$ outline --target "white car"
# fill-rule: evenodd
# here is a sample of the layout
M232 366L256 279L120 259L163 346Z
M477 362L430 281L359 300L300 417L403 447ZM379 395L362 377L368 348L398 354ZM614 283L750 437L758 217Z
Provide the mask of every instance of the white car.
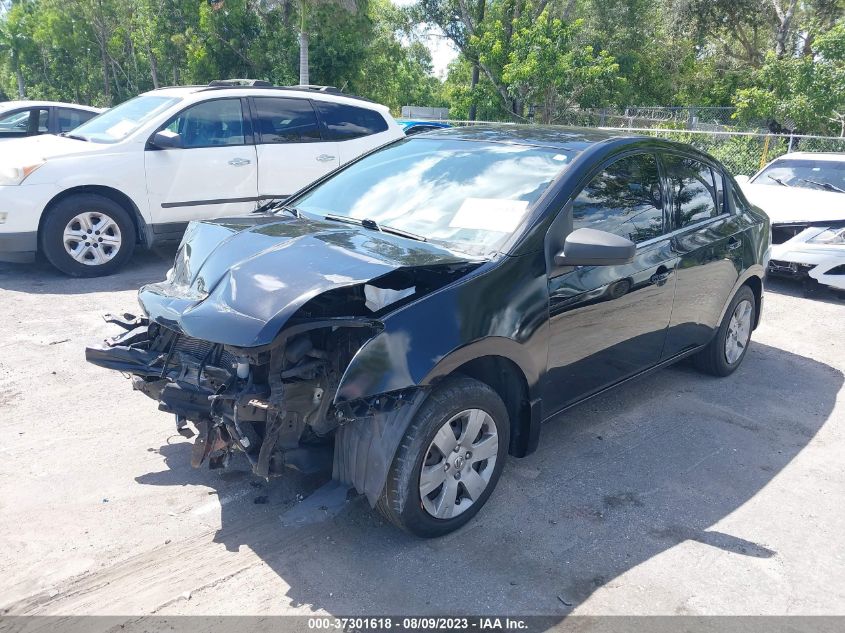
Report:
M39 135L44 134L57 134L70 131L104 111L100 108L60 102L40 101L8 101L0 103L0 141Z
M752 178L738 176L737 180L749 201L761 208L769 215L772 224L772 246L768 272L775 275L814 279L820 283L840 289L845 289L845 153L814 153L798 152L785 155L771 162Z
M386 107L327 88L307 87L280 88L257 82L247 86L239 80L214 82L207 86L165 88L142 94L94 118L68 134L6 141L0 151L0 261L31 261L39 251L58 269L73 276L95 276L112 273L127 261L136 245L148 247L161 241L180 239L188 222L250 213L269 201L284 198L366 152L405 135Z

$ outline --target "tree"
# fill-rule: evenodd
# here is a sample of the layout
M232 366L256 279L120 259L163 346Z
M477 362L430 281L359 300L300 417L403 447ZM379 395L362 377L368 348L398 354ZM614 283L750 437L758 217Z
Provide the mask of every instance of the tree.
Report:
M845 112L845 23L841 23L828 31L814 36L815 55L781 58L771 52L754 78L754 85L737 91L735 99L738 117L742 120L765 118L805 132L827 133L834 131L843 136L841 113Z
M512 49L501 76L509 86L509 91L521 101L540 106L540 122L550 123L558 119L561 114L574 106L595 107L607 104L623 82L618 76L619 66L606 51L595 52L592 47L582 41L583 24L579 19L570 24L552 16L546 7L535 20L525 15L516 21L512 39Z

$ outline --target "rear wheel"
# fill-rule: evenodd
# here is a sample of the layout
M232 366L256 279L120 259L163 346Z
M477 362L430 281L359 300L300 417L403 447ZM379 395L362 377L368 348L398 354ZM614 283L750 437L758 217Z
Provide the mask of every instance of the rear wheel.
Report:
M79 277L93 277L111 274L117 270L130 258L135 246L136 236L135 228L129 213L121 206L109 198L95 194L77 194L60 201L51 209L42 229L41 242L42 251L53 266L69 275Z
M452 377L432 392L411 423L394 460L378 507L380 512L395 525L417 536L434 537L446 534L464 525L480 510L491 494L498 480L507 454L510 424L504 403L488 385L466 377Z
M730 304L715 336L705 348L694 356L694 361L697 368L706 373L717 376L728 376L739 367L747 352L753 327L756 317L756 299L752 290L747 286L742 286L737 292Z

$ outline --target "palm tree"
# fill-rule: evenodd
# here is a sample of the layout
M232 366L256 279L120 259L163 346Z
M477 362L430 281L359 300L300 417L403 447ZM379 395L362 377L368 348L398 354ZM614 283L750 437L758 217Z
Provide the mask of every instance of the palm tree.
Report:
M309 58L310 30L308 21L310 9L318 4L331 2L337 4L350 13L354 13L358 11L357 0L298 0L298 8L300 16L299 43L300 47L299 64L299 85L310 85L310 62Z

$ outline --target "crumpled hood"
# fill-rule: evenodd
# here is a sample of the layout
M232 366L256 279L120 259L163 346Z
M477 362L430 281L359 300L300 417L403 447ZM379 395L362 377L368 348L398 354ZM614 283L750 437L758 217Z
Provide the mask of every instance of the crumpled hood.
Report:
M163 325L175 328L195 338L242 347L254 347L270 343L293 313L310 299L331 289L365 283L400 268L464 262L468 260L435 246L336 222L254 215L230 220L191 222L167 280L145 286L139 291L139 301L150 318Z
M845 219L845 194L799 187L784 187L776 184L768 185L747 183L740 186L743 192L750 202L759 207L770 217L772 224L837 221Z
M110 150L112 146L108 144L88 142L47 134L36 136L3 141L0 152L0 164L7 165L23 165L35 163L45 160L86 153L97 153Z

